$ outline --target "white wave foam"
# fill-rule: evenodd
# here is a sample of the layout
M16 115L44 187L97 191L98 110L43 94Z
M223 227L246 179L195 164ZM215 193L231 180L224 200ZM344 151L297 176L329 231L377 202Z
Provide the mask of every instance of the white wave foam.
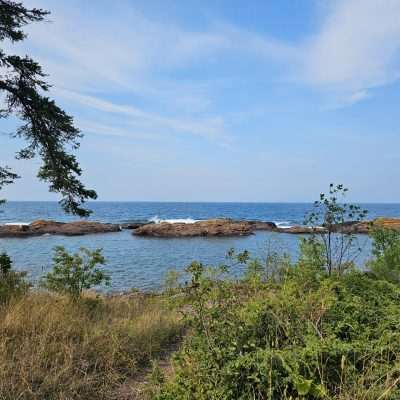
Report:
M277 227L282 228L291 228L294 226L288 221L273 221Z
M30 225L30 223L24 222L14 222L10 223L4 223L4 225L9 226L26 226Z
M157 216L153 217L148 221L153 222L158 224L163 222L172 223L179 223L192 224L199 221L191 218L173 219L162 219Z

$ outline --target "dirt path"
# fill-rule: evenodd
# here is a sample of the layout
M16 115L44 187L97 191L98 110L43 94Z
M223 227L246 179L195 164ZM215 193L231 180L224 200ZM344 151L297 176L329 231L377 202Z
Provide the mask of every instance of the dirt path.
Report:
M148 367L140 373L125 382L117 389L113 400L150 400L148 392L149 377L152 371L152 367ZM179 349L179 344L170 347L160 359L156 360L158 366L163 374L167 378L173 375L172 355Z

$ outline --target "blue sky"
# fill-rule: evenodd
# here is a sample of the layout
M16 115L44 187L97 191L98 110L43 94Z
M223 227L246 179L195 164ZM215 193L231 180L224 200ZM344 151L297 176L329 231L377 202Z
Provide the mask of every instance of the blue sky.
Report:
M83 182L97 190L101 200L207 201L311 201L332 182L343 183L351 188L351 200L400 202L400 112L400 0L268 0L247 2L239 1L157 1L99 0L95 2L43 0L28 0L25 4L51 10L50 22L29 27L29 39L17 47L6 44L6 50L23 54L28 53L42 64L53 86L51 96L75 118L75 122L85 135L77 155L84 170ZM21 146L21 142L4 135L15 127L15 120L1 120L0 161L13 167L24 177L3 191L2 197L17 200L57 200L35 176L40 161L13 161L13 155Z

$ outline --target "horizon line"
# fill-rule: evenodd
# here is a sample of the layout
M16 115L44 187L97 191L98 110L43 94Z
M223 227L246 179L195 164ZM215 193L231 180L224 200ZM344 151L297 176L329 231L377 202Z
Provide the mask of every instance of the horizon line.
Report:
M315 200L305 201L213 201L191 200L187 201L183 200L176 201L178 200L92 200L84 203L84 204L103 203L178 203L193 204L197 203L216 204L313 204ZM7 198L6 204L9 203L59 203L59 200L8 200ZM345 203L368 204L388 204L399 205L400 201L396 202L392 201L356 201L354 200L345 202Z

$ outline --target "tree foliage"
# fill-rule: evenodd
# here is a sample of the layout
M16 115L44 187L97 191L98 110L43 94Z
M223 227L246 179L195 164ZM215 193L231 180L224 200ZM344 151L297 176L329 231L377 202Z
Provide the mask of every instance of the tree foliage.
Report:
M1 191L2 187L8 184L11 184L14 180L18 178L18 175L12 172L9 167L1 167L0 165L0 189ZM4 203L5 203L5 199L0 199L0 205Z
M80 180L81 170L75 155L70 152L79 148L79 140L82 136L79 130L73 125L73 118L60 108L46 94L51 86L45 80L46 75L39 64L27 55L23 57L16 55L6 54L4 50L0 49L0 93L4 95L5 100L0 112L0 119L15 115L21 120L23 124L11 135L24 139L27 145L17 153L17 159L30 159L36 156L40 157L43 163L38 172L38 179L48 182L50 191L60 193L62 197L61 204L65 211L82 216L88 215L89 211L83 208L82 204L89 199L95 199L97 196L95 191L87 189ZM28 9L21 3L9 0L0 0L0 42L7 40L13 43L22 41L27 37L23 29L29 23L43 21L50 12L39 9ZM0 167L0 189L5 185L13 182L17 175L5 167Z
M9 257L7 253L4 253L0 254L0 272L3 276L4 275L8 274L11 270L12 266L12 262L10 257Z

